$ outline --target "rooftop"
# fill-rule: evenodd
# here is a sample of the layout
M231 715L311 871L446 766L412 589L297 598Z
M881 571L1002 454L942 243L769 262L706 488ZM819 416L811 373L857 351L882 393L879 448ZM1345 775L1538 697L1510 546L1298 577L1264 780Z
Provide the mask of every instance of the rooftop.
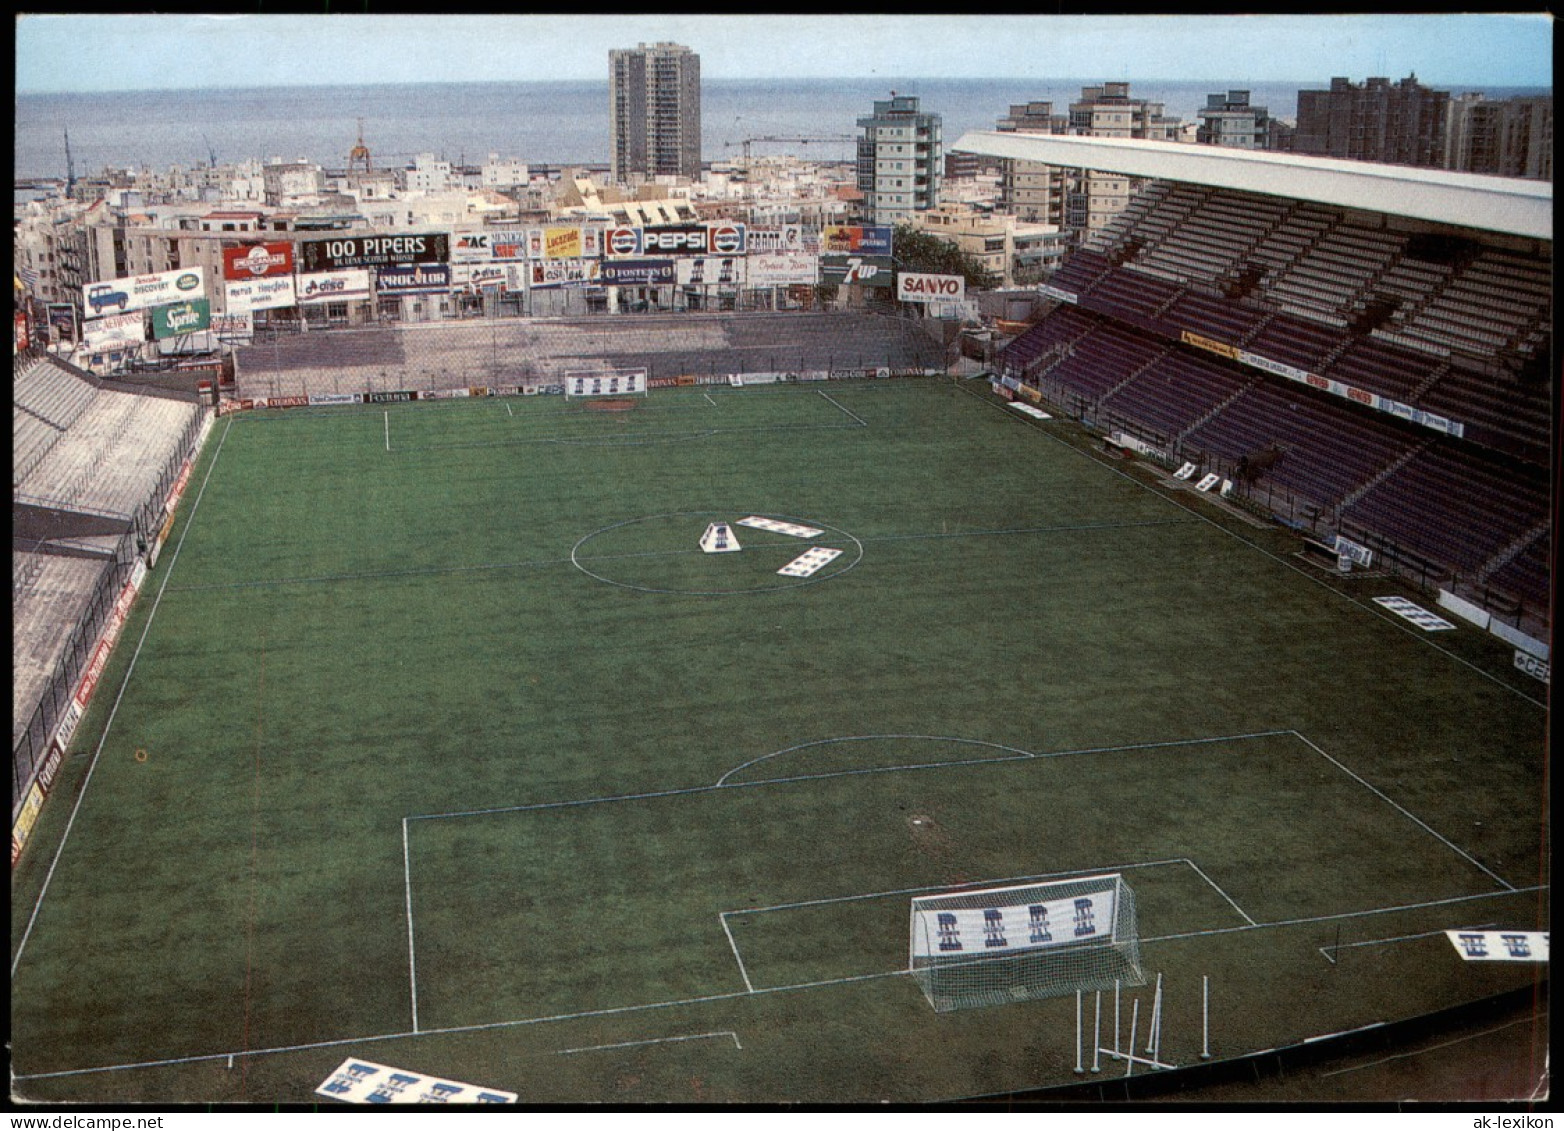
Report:
M952 146L954 150L1044 163L1067 168L1085 168L1312 201L1484 231L1552 241L1553 189L1549 182L1377 163L1159 141L1060 135L1033 135L992 131L968 131Z

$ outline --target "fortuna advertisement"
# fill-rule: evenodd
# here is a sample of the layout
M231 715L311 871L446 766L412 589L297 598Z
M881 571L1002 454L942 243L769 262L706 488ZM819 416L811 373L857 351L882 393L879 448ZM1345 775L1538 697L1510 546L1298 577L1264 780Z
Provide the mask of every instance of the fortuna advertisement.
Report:
M302 242L299 246L299 269L303 274L360 267L375 267L414 264L448 263L450 238L447 233L423 233L406 235L346 236Z
M294 268L293 245L287 242L259 244L248 247L223 249L224 279L236 280L293 274Z
M363 269L341 271L299 276L297 282L297 300L301 304L366 300L370 297L370 271Z
M748 252L752 254L783 253L801 253L804 249L802 227L797 224L789 224L774 229L748 228L747 233Z
M228 312L240 313L258 310L293 307L297 302L293 276L288 276L225 283L225 304Z
M83 287L83 309L89 319L115 313L126 313L204 296L205 288L204 268L197 266L186 269L90 283Z

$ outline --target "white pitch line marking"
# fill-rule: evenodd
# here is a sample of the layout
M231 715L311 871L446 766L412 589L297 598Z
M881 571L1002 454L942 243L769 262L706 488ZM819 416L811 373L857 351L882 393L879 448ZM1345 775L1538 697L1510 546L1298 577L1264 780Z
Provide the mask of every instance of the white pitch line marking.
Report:
M818 394L839 410L844 413L857 423L859 426L868 427L868 423L855 413L848 409L822 390L816 390Z
M416 982L416 965L410 872L410 858L408 828L408 820L405 816L402 821L402 836L404 855L404 881L408 938L410 990L411 994L412 1030L415 1034L419 1032L417 987Z
M507 402L505 402L505 407L509 416L513 418L514 416L511 405Z
M731 1038L736 1048L742 1050L742 1046L737 1035L733 1030L695 1034L615 1043L557 1050L556 1055L565 1055L586 1052L613 1050L658 1044L675 1043L706 1039Z
M1380 798L1445 845L1509 891L1516 891L1515 887L1492 871L1471 855L1452 842L1384 793L1331 756L1301 733L1293 731L1296 737L1338 768Z
M389 440L389 412L387 409L384 413L385 441L385 450L390 453L391 450Z
M1446 935L1446 929L1437 929L1432 931L1354 942L1339 945L1321 946L1316 948L1326 960L1333 965L1337 964L1334 953L1340 950L1381 945ZM1481 930L1495 928L1497 923L1489 923L1466 927L1452 928L1456 930Z
M727 912L719 912L719 920L736 960L747 991L753 993L754 989L731 931L726 921Z

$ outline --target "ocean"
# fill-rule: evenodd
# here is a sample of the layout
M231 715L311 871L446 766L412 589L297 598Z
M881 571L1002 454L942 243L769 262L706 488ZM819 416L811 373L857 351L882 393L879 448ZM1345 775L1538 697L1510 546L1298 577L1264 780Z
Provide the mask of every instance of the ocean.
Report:
M110 166L152 169L257 159L305 159L329 167L344 167L361 129L377 168L405 165L422 152L477 165L491 153L536 165L607 164L609 157L607 76L601 81L420 84L211 89L191 91L16 95L15 174L18 179L66 176L65 131L78 177ZM898 93L919 96L920 109L940 114L947 150L968 130L992 129L1012 104L1048 99L1061 114L1084 87L1115 79L907 79L823 79L705 80L702 85L703 159L739 158L745 137L857 135L857 118L872 113L872 101ZM1209 94L1247 88L1253 104L1266 106L1273 117L1295 119L1298 89L1324 89L1329 80L1293 83L1199 82L1136 82L1131 78L1130 97L1164 102L1166 113L1191 122ZM755 154L792 152L824 159L852 157L852 141L755 147ZM1544 88L1485 88L1490 98L1549 92Z

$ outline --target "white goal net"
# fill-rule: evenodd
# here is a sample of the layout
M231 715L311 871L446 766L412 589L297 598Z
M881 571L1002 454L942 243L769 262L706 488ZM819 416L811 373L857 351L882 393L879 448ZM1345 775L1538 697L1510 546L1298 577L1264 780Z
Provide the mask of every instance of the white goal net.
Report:
M1062 881L919 896L911 900L910 971L934 1009L941 1012L1082 992L1144 984L1134 894L1118 873Z

